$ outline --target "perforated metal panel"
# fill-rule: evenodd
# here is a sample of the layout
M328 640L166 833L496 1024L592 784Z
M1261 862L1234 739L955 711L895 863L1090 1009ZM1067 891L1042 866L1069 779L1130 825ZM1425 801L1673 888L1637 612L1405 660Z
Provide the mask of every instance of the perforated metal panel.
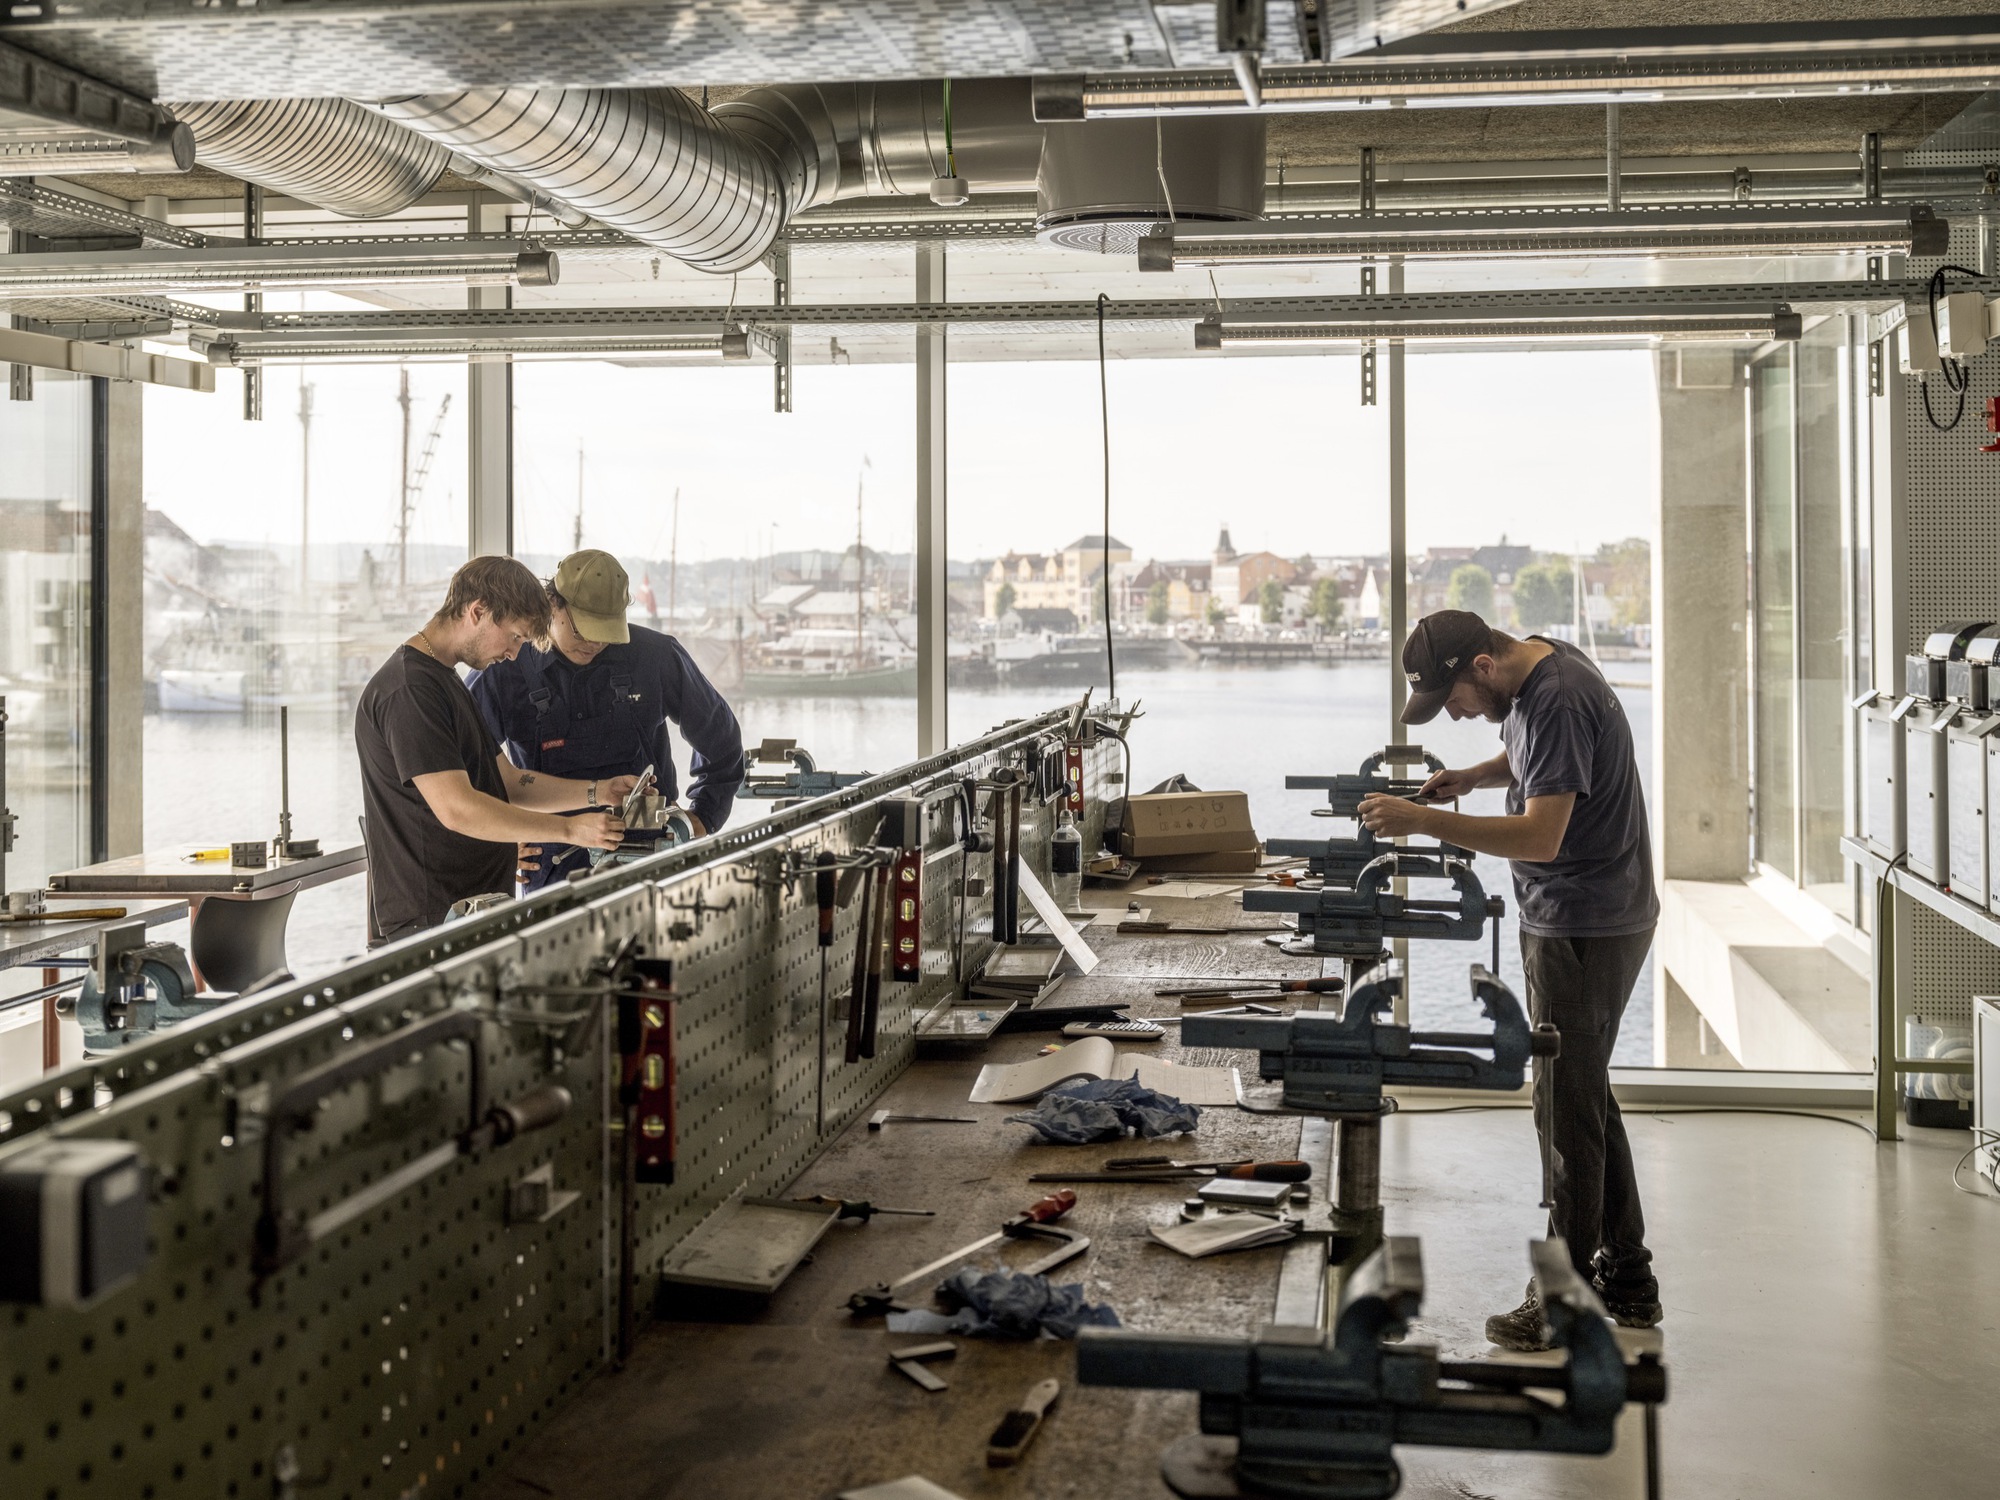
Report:
M622 945L676 960L677 1183L638 1190L639 1307L649 1305L659 1257L735 1191L776 1191L908 1064L915 1011L950 992L956 853L927 866L924 978L884 989L879 1056L848 1066L831 998L826 1031L824 1127L815 1108L820 988L811 874L790 881L821 847L844 852L873 839L884 798L946 787L952 775L989 773L1060 721L1044 718L716 841L718 845L605 875L300 987L251 1001L0 1100L0 1159L54 1130L137 1143L152 1171L151 1262L140 1279L87 1311L0 1308L0 1377L7 1391L0 1496L280 1496L288 1499L467 1493L605 1360L616 1306L618 1203L610 1122L616 1114L608 988L593 966ZM487 1097L498 1103L559 1081L575 1102L558 1125L478 1155L463 1155L337 1230L260 1284L252 1272L253 1226L262 1206L263 1121L275 1093L307 1071L453 1008L478 1013ZM451 1139L467 1124L471 1053L440 1046L333 1096L281 1155L286 1206L320 1214ZM507 1187L543 1165L575 1200L545 1222L507 1222ZM829 993L844 993L859 912L847 908L829 959ZM1049 817L1034 808L1023 849L1041 852ZM940 803L927 842L948 850L952 835ZM1090 756L1093 811L1106 755Z
M1971 1027L1971 996L2000 992L2000 949L1976 939L1948 919L1913 901L1909 905L1914 981L1906 1013L1921 1015L1929 1023Z
M1901 381L1901 466L1896 490L1897 520L1903 531L1905 552L1902 609L1906 638L1917 648L1930 632L1950 623L2000 619L2000 580L1989 547L1979 540L2000 532L2000 477L1978 450L1983 429L1983 395L2000 388L2000 354L1989 352L1971 364L1972 386L1965 417L1954 432L1938 432L1925 414L1921 390L1914 378ZM1970 996L2000 986L2000 951L1917 903L1905 900L1900 904L1910 923L1909 977L1903 1009L1933 1020L1970 1025ZM1955 264L1979 268L1979 225L1977 219L1954 218L1949 258ZM1932 412L1947 422L1956 401L1933 376L1931 394ZM1911 259L1908 274L1912 280L1931 275L1940 261Z

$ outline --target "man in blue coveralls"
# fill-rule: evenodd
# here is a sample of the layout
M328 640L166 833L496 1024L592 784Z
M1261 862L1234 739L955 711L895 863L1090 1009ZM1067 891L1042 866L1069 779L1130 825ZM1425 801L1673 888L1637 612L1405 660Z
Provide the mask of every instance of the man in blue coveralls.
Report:
M661 632L628 624L629 579L619 561L601 550L583 550L562 559L547 590L552 620L547 641L523 647L513 661L499 661L472 679L470 687L479 710L511 761L524 770L596 783L654 768L658 791L671 804L677 800L678 786L668 725L676 726L690 749L687 810L698 837L722 827L746 769L738 719L676 638ZM522 847L522 881L530 892L587 866L588 851L568 844Z

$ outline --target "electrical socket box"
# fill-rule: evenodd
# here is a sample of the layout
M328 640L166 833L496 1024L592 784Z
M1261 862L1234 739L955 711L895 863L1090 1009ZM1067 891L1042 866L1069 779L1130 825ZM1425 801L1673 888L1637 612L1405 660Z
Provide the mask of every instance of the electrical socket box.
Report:
M1939 299L1937 306L1937 326L1939 353L1957 359L1971 359L1983 353L1988 343L1986 299L1979 291L1949 292Z
M1906 308L1904 319L1900 326L1898 344L1900 370L1904 374L1925 374L1939 372L1942 367L1937 340L1933 333L1928 307L1920 306Z
M1974 1068L1973 1081L1974 1138L1976 1145L1977 1169L1991 1180L2000 1167L2000 996L1973 996L1972 1000Z
M148 1261L147 1194L144 1163L137 1148L126 1141L59 1140L23 1151L0 1166L0 1301L59 1307L82 1308L137 1277Z
M1955 894L1985 909L1992 890L1989 844L1989 809L1991 789L1987 744L1996 729L2000 729L2000 716L1961 715L1945 734L1947 753L1947 868L1944 882Z
M1946 733L1959 711L1956 706L1939 707L1919 704L1905 718L1905 774L1904 785L1907 867L1921 878L1939 885L1946 883L1948 864L1948 805Z
M1871 691L1855 704L1861 714L1861 793L1860 797L1861 837L1874 853L1888 860L1903 856L1907 846L1903 790L1905 752L1903 720L1916 704L1907 697L1898 702Z

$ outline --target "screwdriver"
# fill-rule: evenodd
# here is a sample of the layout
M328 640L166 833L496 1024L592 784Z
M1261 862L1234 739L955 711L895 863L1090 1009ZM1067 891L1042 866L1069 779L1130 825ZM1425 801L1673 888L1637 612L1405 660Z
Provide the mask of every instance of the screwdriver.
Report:
M796 1198L792 1201L837 1208L837 1218L841 1220L855 1219L866 1225L876 1214L934 1217L936 1211L893 1207L875 1204L867 1200L847 1200L835 1196L821 1194Z
M1302 1182L1311 1179L1311 1164L1298 1160L1248 1162L1232 1165L1177 1164L1166 1158L1152 1159L1128 1159L1116 1164L1117 1169L1093 1173L1047 1173L1030 1175L1030 1182L1177 1182L1198 1177L1218 1179L1282 1182Z
M1247 979L1221 986L1202 986L1155 989L1154 994L1158 997L1205 998L1228 997L1241 991L1254 990L1282 993L1338 993L1345 989L1345 981L1337 976L1293 980Z

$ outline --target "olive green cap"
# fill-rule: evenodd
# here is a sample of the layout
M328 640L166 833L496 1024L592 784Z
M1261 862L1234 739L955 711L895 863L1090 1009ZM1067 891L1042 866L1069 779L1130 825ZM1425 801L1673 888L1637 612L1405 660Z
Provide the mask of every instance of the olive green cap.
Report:
M570 554L559 563L554 578L554 589L564 598L576 631L587 640L605 644L624 644L630 640L626 615L630 602L629 580L626 571L614 557L601 550L589 549Z

